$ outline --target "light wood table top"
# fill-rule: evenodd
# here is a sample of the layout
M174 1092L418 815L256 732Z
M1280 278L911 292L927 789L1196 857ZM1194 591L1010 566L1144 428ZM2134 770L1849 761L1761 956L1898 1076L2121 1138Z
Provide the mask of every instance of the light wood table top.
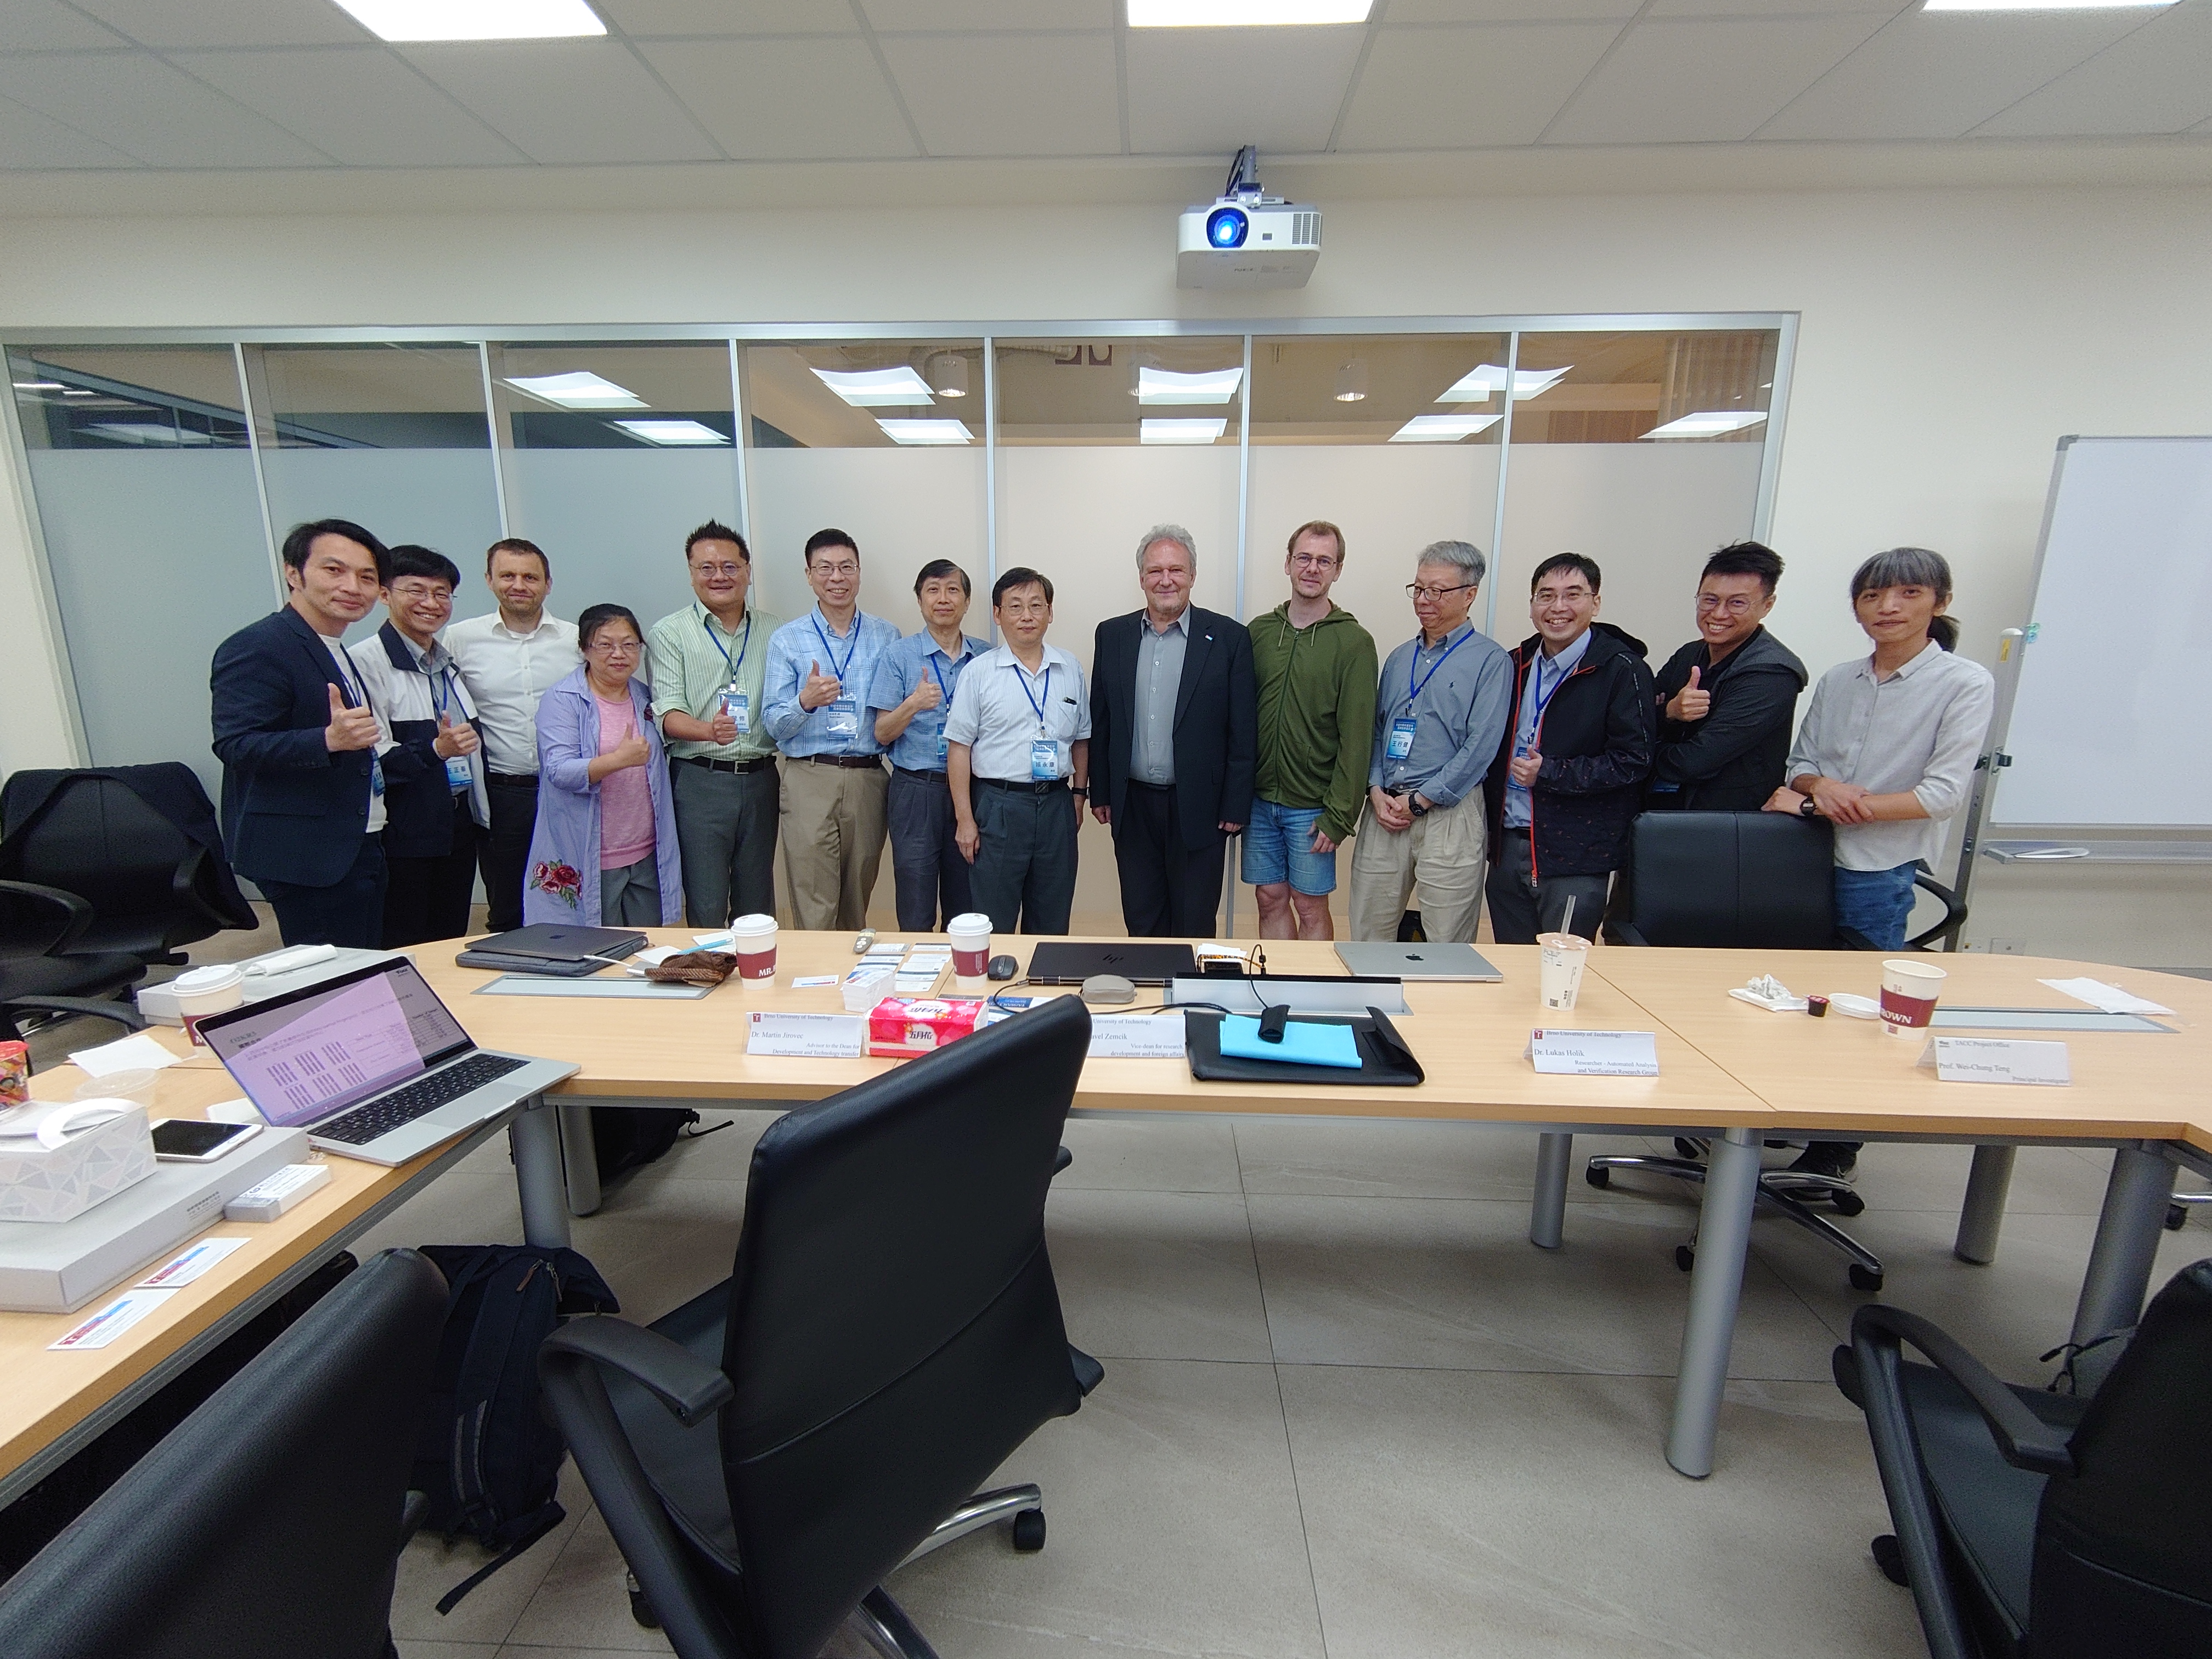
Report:
M2206 1108L2212 984L2183 976L2028 957L1947 953L1927 959L1948 969L1942 1001L1954 1006L2046 1008L2081 1012L2087 1006L2039 981L2041 978L2096 977L2175 1009L2178 1036L2071 1031L1989 1033L2066 1042L2073 1081L2069 1087L1944 1083L1916 1064L1925 1041L1890 1036L1878 1020L1771 1012L1726 995L1761 973L1773 973L1796 995L1845 992L1878 999L1881 956L1871 953L1607 948L1592 952L1591 969L1762 1100L1790 1127L1833 1133L1920 1133L1963 1138L2050 1137L2094 1139L2183 1139L2195 1126L2195 1144L2212 1148L2212 1114Z

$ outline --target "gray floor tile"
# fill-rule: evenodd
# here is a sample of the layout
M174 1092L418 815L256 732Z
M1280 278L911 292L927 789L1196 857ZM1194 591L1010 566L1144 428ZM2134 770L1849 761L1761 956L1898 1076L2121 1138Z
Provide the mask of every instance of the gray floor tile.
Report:
M511 1168L478 1168L471 1160L444 1175L348 1247L362 1260L383 1249L425 1245L519 1243L522 1238L520 1212Z
M1457 1198L1527 1201L1532 1188L1538 1137L1529 1130L1501 1130L1472 1123L1272 1121L1237 1124L1237 1144L1246 1193L1362 1197ZM1671 1140L1578 1135L1575 1140L1577 1178L1569 1182L1570 1200L1599 1198L1579 1177L1582 1158L1604 1153L1673 1153Z
M1274 1352L1279 1362L1673 1375L1677 1364L1689 1279L1674 1265L1673 1249L1689 1235L1693 1212L1635 1201L1575 1205L1559 1251L1539 1250L1527 1242L1527 1203L1255 1195L1248 1197ZM1833 1337L1774 1274L1749 1272L1735 1345L1735 1370L1747 1377L1825 1378Z
M1965 1192L1973 1150L1971 1146L1869 1143L1859 1152L1853 1183L1871 1209L1948 1211L1954 1224ZM2101 1206L2112 1154L2106 1151L2086 1155L2072 1148L2030 1147L2016 1148L2014 1174L2008 1194L2008 1214L2047 1213L2095 1216Z
M1657 1379L1284 1366L1280 1375L1329 1659L1556 1659L1625 1653L1771 1659L1778 1654L1903 1656L1923 1652L1908 1595L1882 1579L1868 1555L1867 1540L1888 1528L1862 1422L1830 1384L1788 1383L1734 1390L1723 1415L1720 1468L1706 1483L1682 1479L1660 1459L1669 1389Z
M399 1659L495 1659L500 1649L496 1644L454 1643L424 1640L395 1640Z
M450 1547L438 1536L419 1533L402 1553L393 1595L391 1629L396 1639L462 1644L499 1644L507 1638L591 1507L589 1494L572 1462L562 1468L557 1494L568 1516L554 1531L472 1590L448 1615L439 1614L435 1604L448 1590L487 1564L492 1555L467 1540Z
M553 1570L549 1572L507 1636L507 1651L521 1647L542 1654L555 1646L595 1651L667 1653L672 1650L665 1635L638 1625L632 1616L624 1581L625 1567L619 1552L596 1508L573 1530Z
M1235 1193L1242 1190L1232 1127L1226 1119L1200 1118L1153 1121L1102 1117L1070 1119L1062 1140L1074 1156L1074 1164L1054 1179L1055 1188L1110 1188L1185 1192Z
M1237 1195L1061 1188L1055 1183L1047 1209L1048 1239L1071 1340L1101 1357L1266 1361L1273 1358L1243 1200Z

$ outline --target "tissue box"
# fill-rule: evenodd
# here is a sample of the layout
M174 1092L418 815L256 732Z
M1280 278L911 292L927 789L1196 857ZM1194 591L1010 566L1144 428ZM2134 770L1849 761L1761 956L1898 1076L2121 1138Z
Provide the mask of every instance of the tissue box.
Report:
M70 1133L61 1147L48 1149L27 1133L0 1136L0 1221L64 1223L151 1176L156 1166L147 1110L135 1104L118 1118ZM51 1116L75 1109L71 1103L54 1102L10 1121L11 1130L30 1131Z
M29 1060L27 1043L20 1042L0 1042L0 1114L26 1103L29 1097Z
M874 1057L904 1058L926 1054L973 1033L985 1006L983 999L933 999L891 997L877 1003L869 1018L869 1054Z

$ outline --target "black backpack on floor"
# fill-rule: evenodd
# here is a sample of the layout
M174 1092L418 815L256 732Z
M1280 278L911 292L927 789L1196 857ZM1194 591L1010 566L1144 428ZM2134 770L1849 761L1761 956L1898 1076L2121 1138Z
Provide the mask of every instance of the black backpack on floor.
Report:
M666 1153L686 1127L699 1121L698 1111L681 1108L592 1107L592 1127L599 1177L604 1184L625 1171L653 1163Z
M537 1368L538 1345L569 1315L618 1311L617 1299L587 1259L569 1249L526 1246L422 1246L422 1251L445 1274L449 1289L448 1315L410 1484L429 1499L422 1524L453 1540L465 1534L501 1554L454 1589L437 1604L442 1614L490 1574L522 1553L566 1518L555 1494L566 1444L540 1407Z

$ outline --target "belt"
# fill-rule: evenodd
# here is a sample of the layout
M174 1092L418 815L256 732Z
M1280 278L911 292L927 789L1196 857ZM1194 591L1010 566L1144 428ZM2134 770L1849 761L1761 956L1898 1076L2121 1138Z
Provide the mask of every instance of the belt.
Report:
M829 755L817 754L789 757L815 764L849 769L866 769L881 772L884 758L879 755Z
M750 774L773 767L774 756L760 757L743 761L733 761L695 756L674 757L680 763L715 772L741 774Z
M1176 787L1173 783L1160 785L1132 777L1125 780L1127 787L1144 789L1163 793L1172 791Z
M925 783L943 783L948 781L948 774L944 771L924 770L894 765L893 772Z
M1046 781L1013 781L977 776L972 780L976 784L1012 793L1042 796L1055 791L1065 790L1071 787L1066 778Z
M525 787L534 789L538 787L540 779L535 775L515 775L488 770L486 774L487 783L495 787Z

